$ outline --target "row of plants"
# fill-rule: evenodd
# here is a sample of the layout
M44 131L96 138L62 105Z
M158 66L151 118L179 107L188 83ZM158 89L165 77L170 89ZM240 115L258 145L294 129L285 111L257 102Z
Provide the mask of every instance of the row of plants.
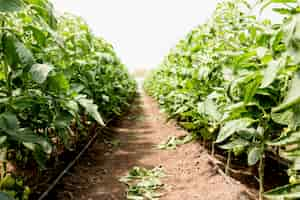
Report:
M95 36L88 26L81 18L69 14L59 15L54 11L53 6L48 0L0 0L0 149L0 199L6 199L10 197L21 200L29 199L30 188L25 185L30 178L27 171L46 170L50 159L53 160L67 150L71 150L81 140L88 137L87 129L93 125L105 126L106 121L121 114L122 110L129 105L130 100L135 96L136 84L116 55L112 46L103 39Z
M170 118L176 119L180 125L190 131L199 135L205 140L211 141L213 153L215 145L227 152L227 169L229 168L232 157L242 160L247 160L249 166L257 166L259 175L260 199L266 198L275 199L296 199L300 198L300 99L300 13L300 7L297 0L276 0L260 1L256 3L255 8L246 1L240 0L230 0L219 4L212 16L206 23L195 28L182 40L171 51L165 58L162 64L149 75L144 84L145 90L158 101L162 109L169 114ZM268 152L276 153L276 157L290 162L287 173L290 178L290 184L264 193L264 177L265 159ZM273 10L283 16L283 20L279 24L274 24L269 20L258 20L255 14L250 14L259 7L261 13L272 4L277 4Z

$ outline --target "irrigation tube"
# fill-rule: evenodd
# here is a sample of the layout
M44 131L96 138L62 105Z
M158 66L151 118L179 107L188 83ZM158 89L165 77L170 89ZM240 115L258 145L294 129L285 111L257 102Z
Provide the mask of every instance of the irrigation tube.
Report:
M104 126L99 129L96 132L89 141L83 148L80 152L74 159L74 160L67 165L67 166L59 175L48 188L38 199L39 200L44 200L55 187L63 177L74 165L81 157L94 141L98 136L101 131L105 128L108 127L106 126L108 125ZM107 121L109 122L105 123L108 124L115 118L113 118Z

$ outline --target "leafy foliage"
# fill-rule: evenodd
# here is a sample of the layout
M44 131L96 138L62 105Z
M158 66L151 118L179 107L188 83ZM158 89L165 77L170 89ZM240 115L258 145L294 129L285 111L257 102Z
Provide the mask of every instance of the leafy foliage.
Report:
M157 146L158 149L165 150L173 150L177 148L177 147L181 145L186 144L193 141L197 139L197 135L195 134L188 134L183 136L177 137L173 136L169 136L167 140L164 142L158 145Z
M0 12L10 12L19 11L21 9L22 1L20 0L1 0L0 3Z
M163 183L159 180L165 176L165 174L162 168L161 167L157 167L150 170L144 168L138 167L133 167L126 176L120 178L120 182L124 183L128 186L127 197L128 200L157 200L163 195L159 193L157 193L157 190L161 189L163 187Z
M6 170L6 164L11 162L16 163L18 167L23 167L34 160L41 169L46 169L48 158L57 156L59 151L69 148L86 135L86 127L93 122L103 126L108 119L120 114L122 110L135 95L136 84L114 52L113 47L103 39L94 35L88 26L81 18L67 14L60 16L55 16L52 4L47 0L0 0L0 126L1 180L12 172ZM18 199L26 199L23 195L26 191L6 194Z
M299 6L296 1L275 0L259 2L262 11L271 4L277 4L275 11L284 14L284 18L281 24L273 24L268 20L258 21L255 16L250 15L251 7L245 0L232 0L218 4L216 10L208 22L192 30L185 39L181 40L165 58L161 66L150 74L144 85L147 92L158 100L163 110L170 114L170 117L178 120L180 124L188 130L198 134L205 140L210 140L228 152L229 160L231 152L241 156L247 155L248 165L258 165L260 177L260 199L263 198L264 159L267 151L281 152L277 155L290 159L296 163L299 158L299 102L299 66L300 62L299 39ZM293 191L290 197L294 197L295 191L299 191L299 187L285 187L266 194L266 197L274 197L282 191L286 192ZM289 175L295 179L299 178L297 174L299 169L293 164L290 168Z

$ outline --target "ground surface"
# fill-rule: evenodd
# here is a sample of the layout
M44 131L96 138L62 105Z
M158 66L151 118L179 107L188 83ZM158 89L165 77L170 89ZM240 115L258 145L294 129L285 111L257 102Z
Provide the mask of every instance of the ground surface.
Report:
M114 132L114 140L113 144L104 143L103 140L98 139L76 166L72 169L55 190L56 199L65 200L71 199L80 200L125 200L126 190L126 186L118 181L119 178L127 174L130 169L135 166L145 167L150 169L159 166L163 167L168 176L162 180L166 185L162 199L163 200L245 200L249 199L246 193L246 187L239 183L228 184L225 180L224 176L221 176L211 164L208 158L208 154L196 141L182 146L174 150L160 150L154 147L167 139L171 135L186 135L185 131L181 130L172 122L166 123L165 117L161 114L157 105L150 97L143 95L134 103L134 105L128 114L112 125Z

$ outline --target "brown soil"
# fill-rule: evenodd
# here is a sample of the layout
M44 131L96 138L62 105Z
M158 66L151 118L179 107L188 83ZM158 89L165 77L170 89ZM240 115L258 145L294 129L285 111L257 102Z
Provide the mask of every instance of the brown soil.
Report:
M247 188L243 185L234 180L230 183L225 180L232 178L222 176L212 164L205 149L195 142L184 145L174 150L159 150L154 146L167 140L169 136L178 136L185 135L186 132L177 127L174 122L170 122L166 123L166 117L160 112L156 103L149 96L143 95L136 102L128 114L110 126L113 128L113 140L120 140L120 145L114 146L108 143L103 142L103 139L99 138L80 161L55 189L55 192L48 198L66 200L70 199L83 200L125 200L126 190L126 186L117 180L126 174L133 166L145 167L151 169L157 166L162 166L168 176L162 180L166 185L161 200L246 200L250 199L246 192Z

